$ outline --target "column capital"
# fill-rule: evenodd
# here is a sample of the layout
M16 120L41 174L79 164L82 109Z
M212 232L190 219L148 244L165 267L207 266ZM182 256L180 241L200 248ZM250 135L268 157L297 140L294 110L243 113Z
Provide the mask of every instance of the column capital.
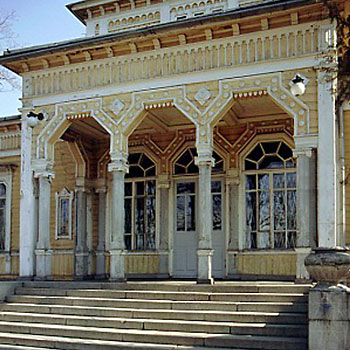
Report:
M226 179L226 184L231 185L238 185L240 182L239 169L235 168L230 168L229 170L228 168Z
M166 174L162 174L157 177L157 188L162 189L166 189L170 188L170 180L168 175Z
M212 167L216 166L215 165L215 159L210 155L200 155L196 157L195 158L195 165L200 166L204 165Z
M95 189L95 192L99 194L102 193L107 193L107 187L99 187Z
M53 169L54 164L53 162L46 159L32 159L31 164L32 164L32 168L34 172L34 177L37 178L41 177L54 178L55 176L55 172L54 174Z
M127 153L120 150L116 151L114 151L110 153L111 159L111 163L108 164L108 171L111 172L117 171L127 173L129 172L128 158L128 154Z
M303 148L293 149L293 158L306 157L311 158L313 154L313 151L314 149L310 147L305 147L307 148Z

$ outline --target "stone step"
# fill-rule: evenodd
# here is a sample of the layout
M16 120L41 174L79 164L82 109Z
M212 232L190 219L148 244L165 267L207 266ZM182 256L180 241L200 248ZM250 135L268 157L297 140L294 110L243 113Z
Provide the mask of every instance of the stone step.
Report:
M261 293L259 292L272 293L277 291L288 293L308 293L308 292L312 285L310 284L295 284L292 282L273 282L269 281L265 282L241 281L233 281L217 282L213 285L199 285L192 281L178 281L156 282L149 281L145 282L129 282L125 283L111 282L106 282L64 281L57 281L53 282L47 281L28 281L23 284L25 288L43 288L66 289L91 289L126 290L143 290L164 291L197 292L220 293L243 292L252 292Z
M162 331L195 332L230 334L245 334L273 336L303 337L307 336L307 325L284 325L260 323L215 322L199 321L167 320L108 317L75 316L67 315L49 314L45 315L33 313L4 312L0 314L0 320L11 322L37 323L48 324L73 326L124 329L157 330Z
M0 350L47 350L51 348L44 347L46 348L40 347L41 348L37 347L27 346L18 345L0 344Z
M17 288L15 293L18 295L36 295L59 296L70 296L104 298L133 299L144 299L149 300L153 299L162 300L187 301L193 300L200 301L286 301L307 302L307 296L303 293L280 293L278 292L262 293L253 292L249 293L240 293L236 292L232 293L219 293L197 292L186 292L163 291L145 290L141 291L135 290L123 290L125 291L117 290L81 289L69 290L71 289L42 288Z
M89 298L75 297L53 296L27 295L13 295L6 298L8 302L22 303L51 304L90 306L92 305L97 306L125 308L161 309L178 310L210 310L233 311L255 311L288 312L306 312L307 307L307 303L281 302L236 302L186 301L156 300L125 299L103 298Z
M44 324L6 322L0 321L0 333L11 333L13 338L13 333L33 335L37 338L41 336L52 337L61 337L79 339L94 339L100 341L110 341L159 344L206 347L229 348L243 348L279 350L307 350L307 338L283 337L277 337L246 335L217 334L174 332L175 331L158 331L144 330L104 328L71 326ZM0 337L0 342L4 341ZM38 345L36 344L27 344L30 345Z
M193 347L173 345L168 345L125 342L115 342L99 340L81 339L76 339L60 337L37 336L35 335L22 334L0 333L0 350L40 350L55 349L68 350L66 349L75 350L217 350L217 348L207 347ZM256 350L252 348L237 348L236 346L235 350ZM228 348L222 348L219 350L231 350ZM37 346L42 346L45 344L45 348ZM15 343L20 345L10 345Z
M4 303L0 305L0 310L4 312L13 312L51 314L104 317L116 317L171 320L184 320L207 321L232 322L261 322L276 324L307 324L307 313L302 313L258 312L235 312L206 310L208 311L195 310L191 311L185 310L178 312L178 310L159 310L124 308L98 307L88 306L71 306L30 304L18 303Z

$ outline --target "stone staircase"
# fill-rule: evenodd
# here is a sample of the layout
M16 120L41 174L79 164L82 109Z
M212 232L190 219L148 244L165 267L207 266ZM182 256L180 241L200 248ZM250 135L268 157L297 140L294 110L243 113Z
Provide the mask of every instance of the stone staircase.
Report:
M219 350L234 349L307 350L307 294L310 286L283 282L219 282L212 286L197 285L193 282L174 282L131 282L125 283L91 282L25 282L21 288L16 289L15 294L7 297L7 301L0 305L0 349L26 350L41 349L72 349L81 350L98 349L173 350L178 349L207 350L215 348Z

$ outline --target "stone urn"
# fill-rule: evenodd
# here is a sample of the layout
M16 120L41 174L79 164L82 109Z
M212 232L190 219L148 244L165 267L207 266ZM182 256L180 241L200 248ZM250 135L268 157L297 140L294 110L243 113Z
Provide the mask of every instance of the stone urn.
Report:
M307 256L304 263L307 270L310 275L317 283L315 289L343 288L338 284L349 276L350 268L350 252L348 248L343 247L323 248L322 247L313 249L313 253Z

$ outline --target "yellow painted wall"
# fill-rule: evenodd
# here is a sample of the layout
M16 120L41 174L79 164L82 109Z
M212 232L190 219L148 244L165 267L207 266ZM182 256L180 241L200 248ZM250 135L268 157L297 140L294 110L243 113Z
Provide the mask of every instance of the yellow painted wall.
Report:
M52 256L52 277L55 278L66 278L70 279L73 278L74 264L74 254L63 254L65 253L60 254L59 252L55 252Z
M139 255L140 254L134 255L130 254L130 255L125 256L125 274L155 274L159 272L159 257L156 255L145 254Z
M55 144L55 162L53 170L55 173L55 177L52 182L51 189L51 204L50 227L50 235L51 249L55 251L52 260L52 275L64 277L73 276L74 272L74 255L59 254L59 250L68 250L73 251L75 246L75 234L74 230L75 224L75 220L74 199L73 202L73 222L72 239L63 238L59 239L55 239L56 218L56 200L55 196L57 192L60 192L63 188L67 188L69 191L74 192L75 186L75 162L66 142L60 141Z
M245 253L243 254L237 254L237 273L244 275L256 275L295 276L297 271L296 272L297 262L297 258L296 254L280 254L276 253L270 254L253 254Z

